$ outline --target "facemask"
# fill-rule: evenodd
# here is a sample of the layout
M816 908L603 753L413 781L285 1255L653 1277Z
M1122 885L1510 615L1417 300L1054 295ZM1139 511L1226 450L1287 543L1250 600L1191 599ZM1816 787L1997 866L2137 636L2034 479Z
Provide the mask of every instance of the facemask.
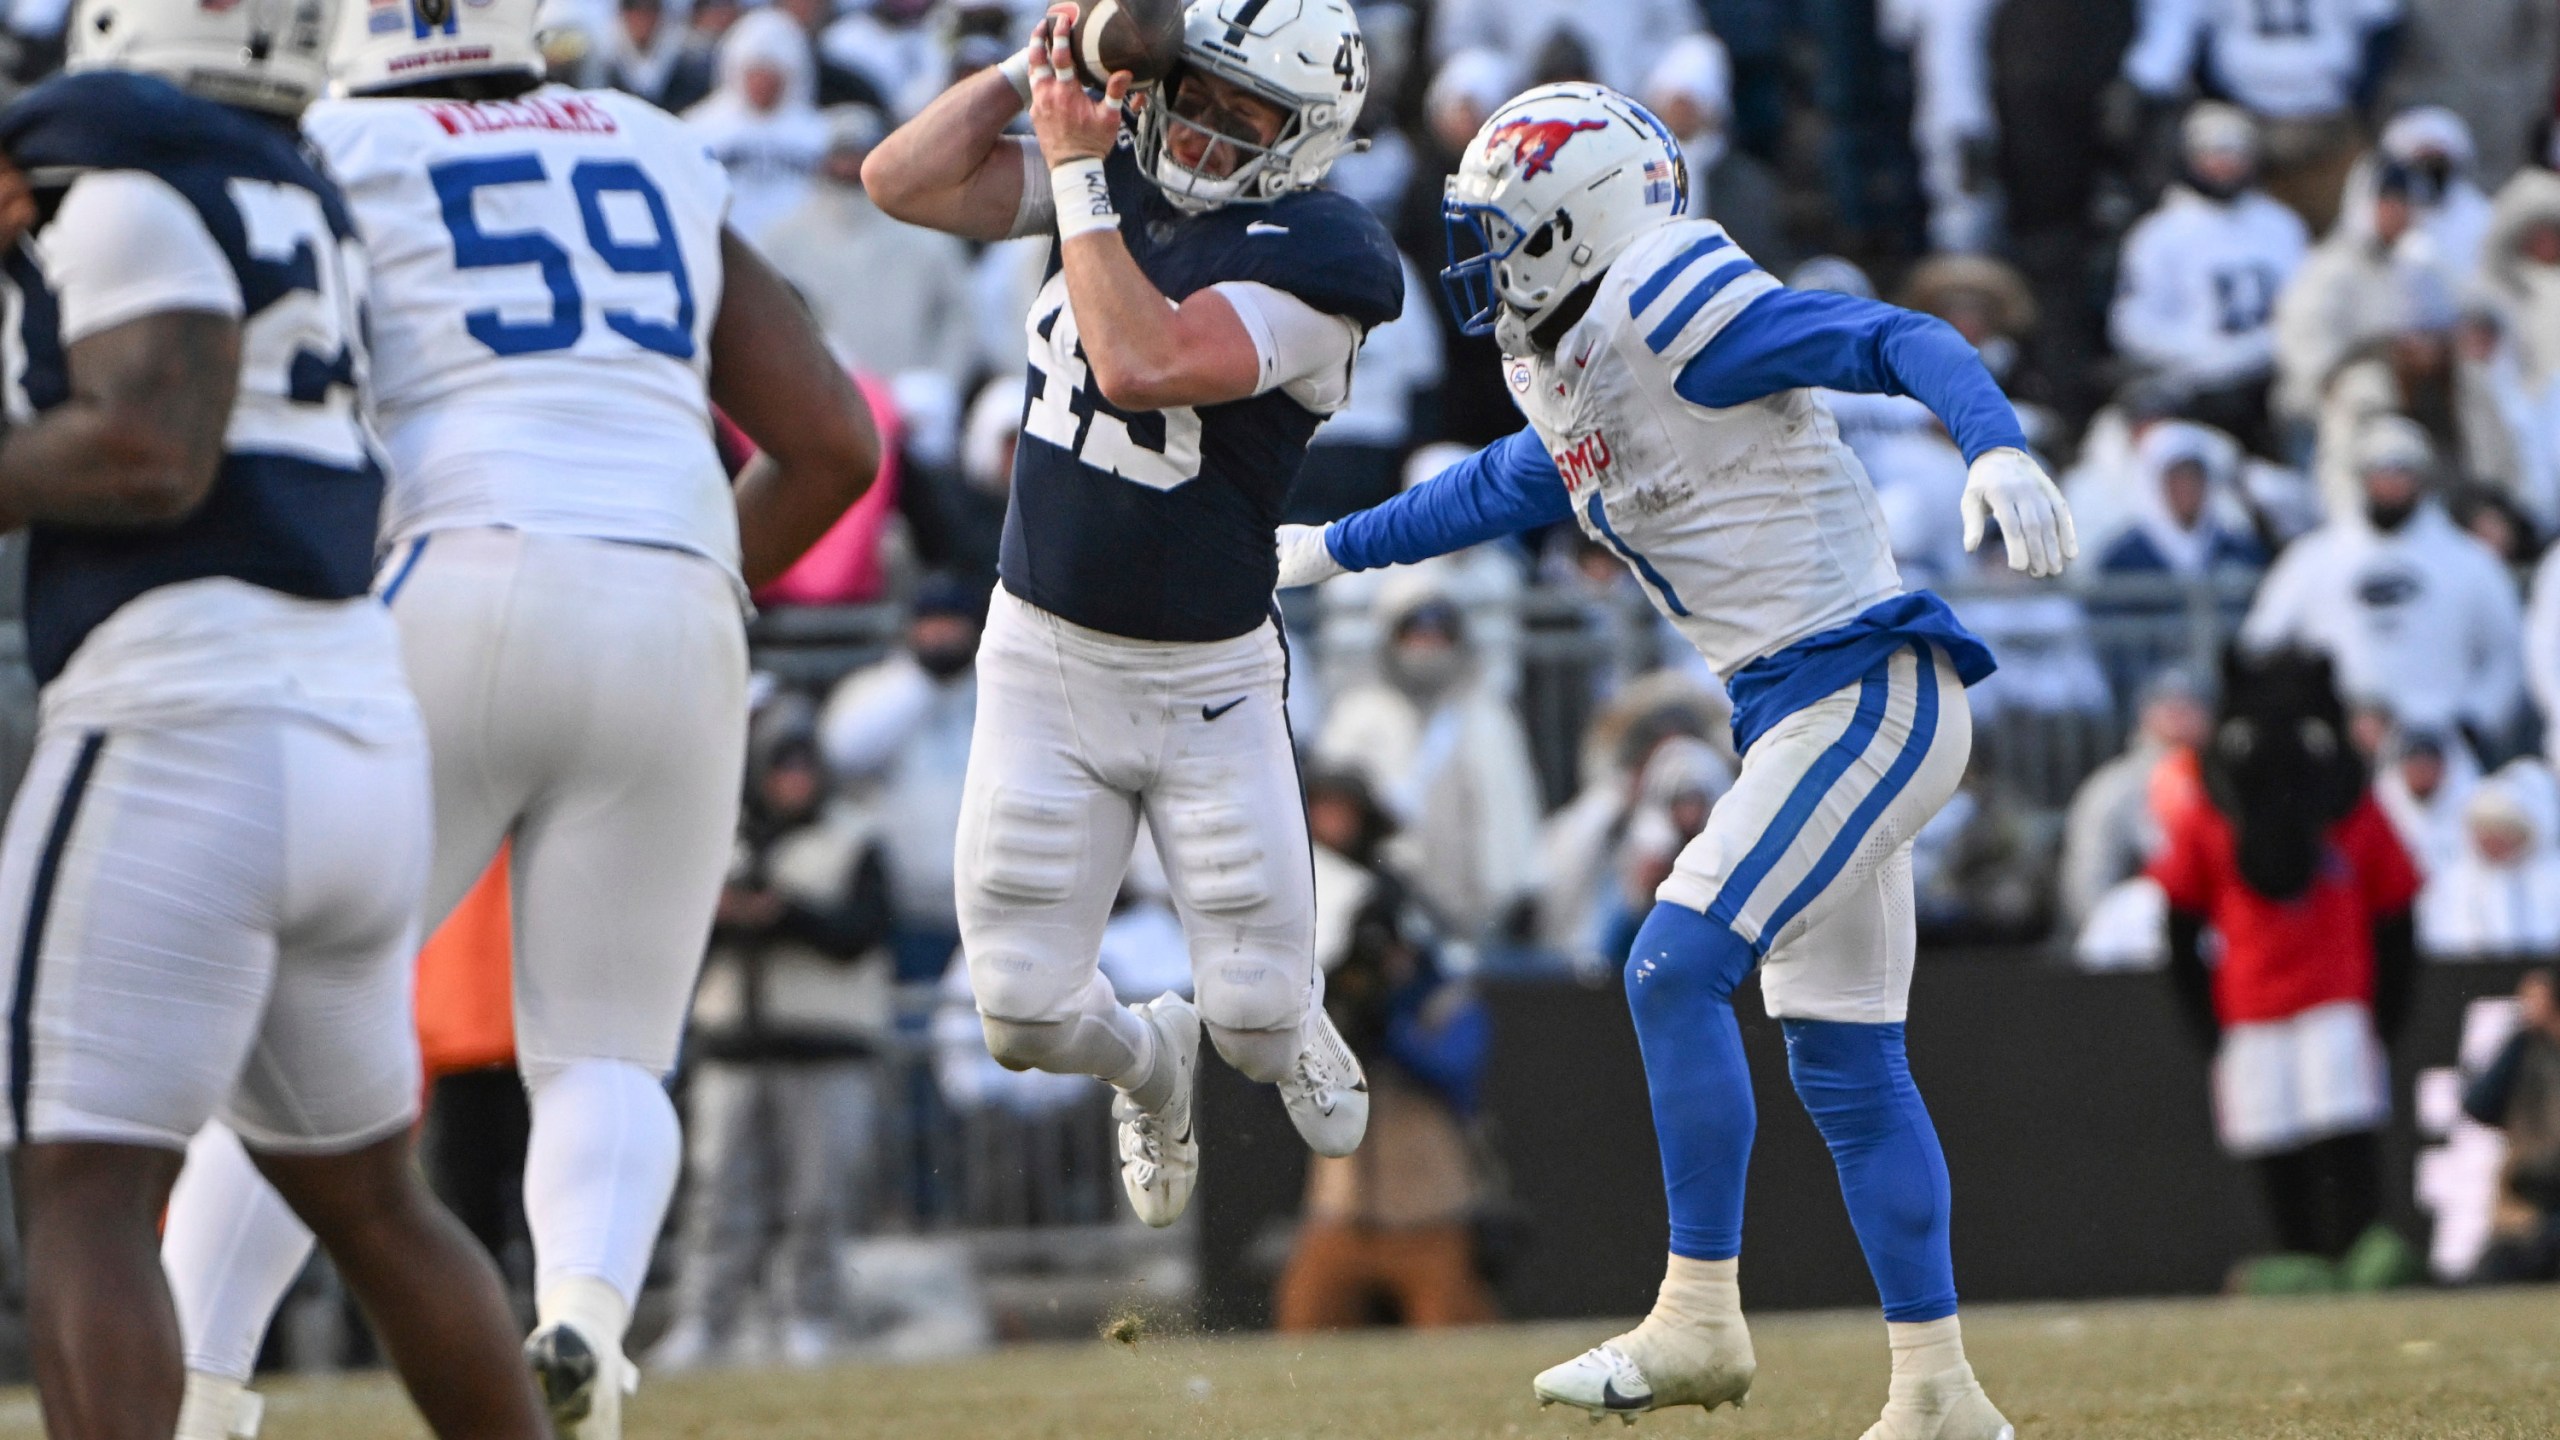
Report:
M2369 522L2377 529L2386 533L2393 533L2403 527L2413 515L2419 503L2414 498L2407 501L2387 504L2368 499L2364 508Z
M950 645L919 648L913 652L920 666L936 679L949 679L969 669L974 662L975 646Z
M1454 647L1398 648L1392 652L1388 667L1392 679L1401 688L1416 695L1431 696L1447 690L1460 676L1466 664L1465 657Z

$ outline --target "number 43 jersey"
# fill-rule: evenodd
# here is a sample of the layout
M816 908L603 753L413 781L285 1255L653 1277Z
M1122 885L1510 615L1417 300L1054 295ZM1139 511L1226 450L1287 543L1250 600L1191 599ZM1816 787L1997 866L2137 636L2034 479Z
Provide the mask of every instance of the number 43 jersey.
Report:
M391 460L385 545L444 528L499 527L664 546L701 554L734 573L739 559L733 500L714 446L707 388L710 331L722 297L720 243L730 192L724 171L676 119L630 95L546 86L513 100L476 102L361 97L320 103L305 113L303 129L343 188L372 261L373 419Z
M1138 412L1112 405L1092 377L1054 249L1051 274L1026 319L1030 356L1028 401L999 561L1004 586L1019 598L1085 628L1146 641L1209 642L1248 634L1268 619L1277 572L1274 532L1308 444L1324 415L1312 407L1347 391L1347 380L1320 399L1303 386L1280 385L1228 404ZM1259 284L1366 331L1399 315L1404 301L1402 264L1384 229L1356 200L1318 189L1186 216L1141 176L1125 144L1105 164L1122 235L1138 266L1163 294L1176 302L1224 282Z

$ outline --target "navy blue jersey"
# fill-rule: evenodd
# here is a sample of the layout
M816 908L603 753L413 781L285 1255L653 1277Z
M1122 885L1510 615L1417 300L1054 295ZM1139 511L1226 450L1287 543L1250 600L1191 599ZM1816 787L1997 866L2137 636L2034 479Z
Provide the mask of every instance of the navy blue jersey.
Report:
M39 191L38 250L73 184L96 172L138 171L164 182L191 206L237 277L242 315L242 369L227 451L208 497L176 524L144 527L32 526L25 604L30 658L39 681L53 679L92 629L134 598L164 585L227 576L296 597L345 600L368 588L383 485L355 413L363 344L347 265L355 234L339 191L310 161L292 124L196 98L159 79L127 72L93 71L56 78L0 112L0 145ZM7 380L12 413L41 413L69 397L59 295L28 246L6 256L5 273L22 298L18 352Z
M1276 575L1275 530L1319 416L1281 390L1217 406L1130 413L1110 404L1091 380L1054 252L1050 277L1033 309L1029 395L1002 543L1000 572L1008 591L1077 625L1139 640L1205 642L1247 634L1268 618ZM1125 144L1105 162L1123 236L1140 268L1163 293L1176 302L1222 281L1256 281L1367 329L1397 317L1403 304L1402 267L1387 232L1360 204L1334 192L1315 190L1190 216L1176 209L1144 178Z

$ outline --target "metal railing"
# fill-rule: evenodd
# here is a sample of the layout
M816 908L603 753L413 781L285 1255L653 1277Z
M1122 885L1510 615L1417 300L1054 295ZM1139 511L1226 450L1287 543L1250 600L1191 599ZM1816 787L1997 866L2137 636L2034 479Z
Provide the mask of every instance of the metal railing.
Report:
M2069 590L1991 580L1941 588L1949 602L2017 666L2072 665L2093 675L2065 705L1987 701L1976 731L1981 761L2023 804L2061 807L2086 774L2121 750L2145 683L2166 666L2183 665L2208 678L2246 608L2256 577L2230 572L2198 583L2157 576L2117 576ZM1519 593L1512 641L1518 705L1546 803L1559 805L1579 788L1582 734L1623 680L1674 659L1679 641L1635 595L1620 593L1602 598L1556 586L1532 586ZM758 665L793 683L818 687L886 653L898 642L898 607L885 605L776 610L759 618L751 632ZM1283 605L1301 661L1336 685L1369 670L1375 627L1348 623L1342 607L1316 607L1294 593ZM2005 633L2000 618L2021 605L2033 608L2031 631Z

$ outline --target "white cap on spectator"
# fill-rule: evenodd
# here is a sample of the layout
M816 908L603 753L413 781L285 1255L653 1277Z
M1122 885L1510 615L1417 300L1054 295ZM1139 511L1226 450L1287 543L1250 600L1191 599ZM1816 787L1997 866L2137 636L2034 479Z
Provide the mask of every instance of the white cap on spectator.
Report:
M2383 131L2379 148L2392 160L2407 164L2431 155L2443 156L2459 168L2469 168L2476 160L2476 147L2468 124L2454 111L2438 104L2411 108L2395 116Z
M1793 289L1842 293L1871 301L1879 297L1872 280L1862 268L1848 259L1835 255L1822 255L1803 261L1787 278L1786 284Z
M891 377L889 382L900 422L905 428L907 452L921 465L939 469L955 460L961 406L956 387L946 374L922 369L903 371Z
M2384 414L2369 419L2358 433L2355 449L2356 468L2359 474L2396 470L2422 474L2428 473L2434 465L2434 445L2423 427L2403 416Z
M1508 100L1521 88L1518 69L1511 59L1497 51L1471 47L1454 52L1438 69L1425 95L1425 112L1434 115L1462 103L1480 120Z
M1644 81L1644 102L1657 111L1668 107L1662 101L1669 96L1683 96L1721 123L1731 115L1731 65L1726 46L1713 36L1702 32L1674 41L1663 53Z
M2222 432L2190 421L2168 420L2145 429L2136 445L2136 458L2145 473L2157 477L2180 463L2195 463L2204 471L2208 484L2219 487L2229 481L2236 457L2236 445Z
M2192 106L2187 112L2181 125L2181 148L2189 159L2210 154L2235 154L2254 159L2259 151L2256 124L2246 111L2224 102L2206 101Z
M1026 402L1027 380L1018 373L989 379L974 396L963 422L960 445L960 466L964 480L974 488L990 493L1001 490L1009 477L1002 473L1007 442L1019 431Z

